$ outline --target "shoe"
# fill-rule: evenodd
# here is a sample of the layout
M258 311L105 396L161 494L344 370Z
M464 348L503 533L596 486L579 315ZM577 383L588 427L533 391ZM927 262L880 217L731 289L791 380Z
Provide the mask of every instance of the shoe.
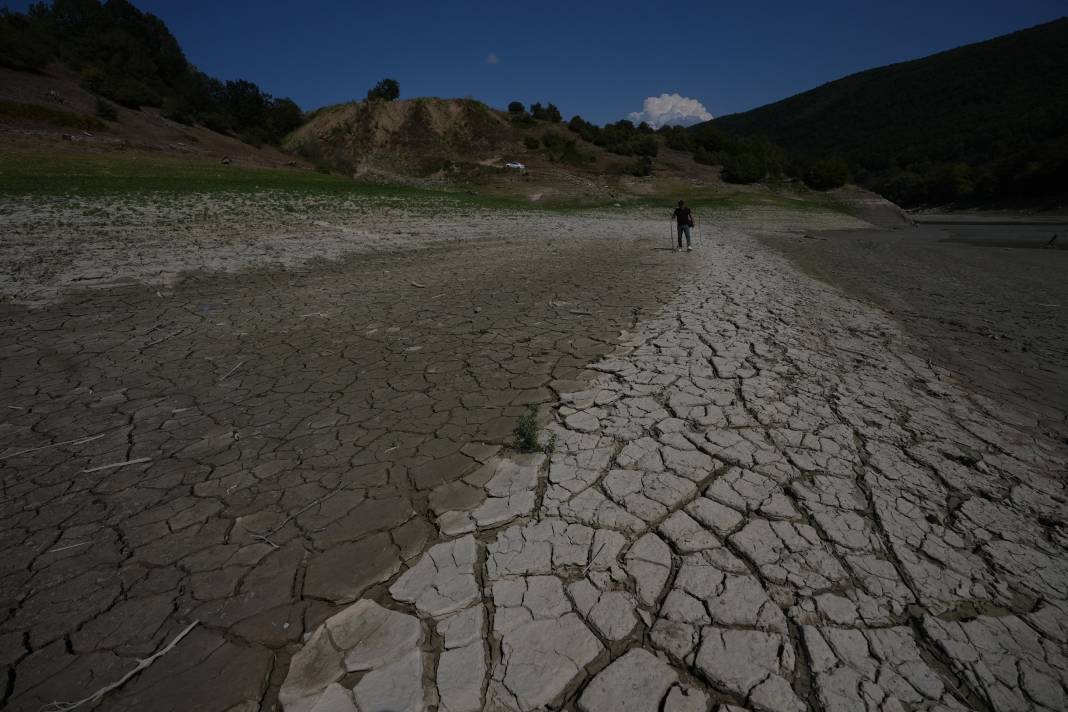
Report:
M673 252L680 252L681 250L681 248L674 248Z
M691 247L687 247L686 250L688 252L692 252L693 250L693 248Z

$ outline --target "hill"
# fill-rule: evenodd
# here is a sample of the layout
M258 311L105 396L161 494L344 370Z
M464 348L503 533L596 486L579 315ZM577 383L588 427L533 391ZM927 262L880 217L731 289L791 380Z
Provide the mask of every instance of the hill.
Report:
M689 153L664 147L650 128L646 133L626 121L626 127L592 128L579 119L570 123L549 119L536 119L525 111L501 112L473 99L419 98L394 101L360 101L323 108L309 114L304 124L287 137L282 147L327 170L345 175L421 185L448 184L535 200L607 200L671 189L695 181L705 185L720 184L718 168L697 164Z
M276 143L301 122L301 110L291 99L272 97L250 81L221 81L205 74L189 63L177 41L160 18L139 10L126 0L55 0L50 4L34 3L25 15L0 8L0 67L27 73L47 72L58 65L70 70L81 86L101 99L92 112L109 121L116 112L116 105L136 110L145 107L156 107L162 116L185 125L199 124L220 133L233 135L253 144Z
M1036 27L919 59L854 74L778 102L746 112L714 119L711 125L735 134L767 137L804 162L838 155L848 162L855 181L907 206L927 203L1064 200L1068 187L1068 17Z

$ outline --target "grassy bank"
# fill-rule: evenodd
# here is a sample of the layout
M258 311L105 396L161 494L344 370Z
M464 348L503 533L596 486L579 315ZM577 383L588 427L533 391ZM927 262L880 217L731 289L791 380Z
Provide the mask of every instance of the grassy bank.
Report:
M232 164L223 166L220 162L139 154L119 154L59 155L52 153L10 153L0 155L0 195L19 196L52 196L107 197L147 195L155 193L188 194L249 193L267 191L284 191L298 197L302 195L323 195L381 197L424 202L428 200L454 202L459 206L484 207L522 207L526 201L461 192L430 190L399 185L359 182L342 177L294 167L275 168Z
M554 199L532 202L524 196L506 194L485 186L472 186L468 189L429 189L398 185L355 181L347 178L296 167L261 167L143 153L73 154L14 152L0 155L0 196L148 197L154 194L202 194L279 192L292 197L351 197L380 198L389 202L402 201L414 206L432 203L439 207L569 211L633 209L669 211L681 196L696 210L712 211L765 207L803 211L845 212L845 208L824 194L809 192L739 190L727 188L676 188L667 186L651 195L624 195L612 200Z

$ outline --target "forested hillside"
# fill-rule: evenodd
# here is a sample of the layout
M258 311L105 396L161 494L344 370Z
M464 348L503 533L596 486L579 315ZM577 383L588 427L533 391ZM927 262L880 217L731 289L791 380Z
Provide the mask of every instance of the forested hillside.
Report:
M103 98L133 109L145 106L160 107L164 116L186 124L197 123L223 133L231 133L251 143L275 143L301 123L301 110L292 100L270 96L253 83L241 80L224 82L202 73L188 62L177 41L158 17L139 10L126 0L55 0L52 4L36 3L24 14L0 10L0 65L15 69L34 72L57 60L80 72L83 87ZM102 118L109 118L106 101L97 109Z
M767 137L801 160L811 161L838 156L847 160L854 180L904 205L1055 199L1063 199L1068 191L1068 22L1068 18L917 60L861 72L753 111L717 118L711 124L736 134Z

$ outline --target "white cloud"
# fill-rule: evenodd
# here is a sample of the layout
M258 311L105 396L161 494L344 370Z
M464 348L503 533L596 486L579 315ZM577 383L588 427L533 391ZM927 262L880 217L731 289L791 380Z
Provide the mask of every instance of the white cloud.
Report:
M500 60L496 54L491 52L485 59L485 63L491 65L495 65L500 63Z
M633 112L628 115L629 119L635 123L646 122L655 129L665 125L681 125L686 126L705 121L711 120L713 117L698 100L682 96L676 93L672 94L665 93L659 96L645 98L642 112Z

